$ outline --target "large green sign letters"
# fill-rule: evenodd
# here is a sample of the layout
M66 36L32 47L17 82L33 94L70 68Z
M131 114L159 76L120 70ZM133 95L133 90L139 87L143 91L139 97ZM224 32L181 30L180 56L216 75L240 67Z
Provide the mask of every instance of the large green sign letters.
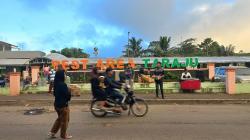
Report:
M199 62L198 58L185 58L185 62L183 63L180 62L178 58L174 58L172 62L171 63L170 59L166 58L162 58L162 60L161 61L157 59L154 59L152 64L151 68L155 68L158 62L161 62L162 63L162 67L165 68L178 68L189 67L193 67L193 68L198 66ZM151 61L150 58L146 58L148 59L143 59L145 69L146 68L148 68Z

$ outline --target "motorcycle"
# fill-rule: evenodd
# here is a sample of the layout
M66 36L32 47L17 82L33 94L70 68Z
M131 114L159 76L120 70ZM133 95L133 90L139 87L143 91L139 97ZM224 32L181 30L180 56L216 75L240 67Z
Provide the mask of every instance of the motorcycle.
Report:
M108 114L121 115L121 113L114 110L117 108L122 108L122 112L128 110L128 115L132 114L137 117L142 117L146 115L148 111L148 105L145 101L144 99L136 98L133 91L131 91L131 89L129 85L125 85L124 88L125 94L123 93L124 96L122 102L120 103L118 103L118 101L108 97L106 101L105 106L106 109L102 109L99 104L100 101L96 100L98 99L93 99L91 102L90 109L92 114L96 117L104 117Z

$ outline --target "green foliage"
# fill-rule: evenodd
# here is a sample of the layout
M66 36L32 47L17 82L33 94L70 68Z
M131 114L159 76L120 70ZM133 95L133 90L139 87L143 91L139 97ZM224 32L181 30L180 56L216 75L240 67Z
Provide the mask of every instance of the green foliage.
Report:
M195 56L199 50L197 47L198 46L194 44L196 40L197 39L191 38L189 39L188 39L184 41L179 44L181 52L180 53L184 56Z
M235 50L235 46L234 46L231 44L225 48L225 55L228 56L234 55Z
M52 53L59 53L61 52L54 50L49 51Z
M197 45L202 49L203 55L204 56L231 56L235 54L234 51L235 53L235 46L231 45L230 45L226 47L222 45L219 45L219 43L215 41L214 42L211 38L207 38L202 42L200 43L202 44Z
M9 88L7 87L0 87L0 95L9 95Z
M156 47L151 47L154 46L159 46L159 42L155 41L151 42L149 46L154 54L157 54L152 56L163 57L167 56L170 57L178 57L178 56L182 57L205 56L231 56L236 55L235 50L235 46L231 45L224 47L226 46L221 45L216 41L214 41L210 38L203 39L205 40L199 44L196 44L196 39L194 38L189 38L179 44L178 43L178 47L168 47L168 49L166 50L160 49ZM242 52L241 51L242 55L247 55Z
M159 43L160 41L159 45L162 51L167 52L170 47L171 37L163 36L161 36L160 39Z
M65 48L60 51L62 52L60 52L53 50L52 49L51 53L59 53L67 57L72 58L88 58L90 55L84 52L83 49L79 48L75 48L73 47L71 48Z
M143 40L141 39L136 39L135 37L131 37L133 38L129 39L129 44L126 49L125 56L128 57L140 57L142 53L143 49L142 51L142 47L141 44Z
M170 47L171 37L163 36L161 36L159 40L160 41L154 41L150 42L149 46L147 47L149 48L143 51L146 52L147 56L162 57L163 57L167 56L168 52L168 50Z
M83 49L79 48L65 48L61 50L61 54L65 55L67 57L82 58L88 58L89 56L90 55L84 52L83 53Z
M76 72L72 73L67 73L67 76L71 77L70 78L70 82L73 83L89 83L89 82L91 78L91 73L87 72L85 73L79 72Z

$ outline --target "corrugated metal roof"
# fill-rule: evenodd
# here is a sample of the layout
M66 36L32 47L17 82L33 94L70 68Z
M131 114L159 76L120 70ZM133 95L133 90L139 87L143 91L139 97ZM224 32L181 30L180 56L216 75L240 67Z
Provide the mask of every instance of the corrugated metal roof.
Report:
M28 64L30 59L0 59L0 65L3 66L20 66Z
M12 48L15 48L16 46L12 44L6 42L0 41L0 46L4 45Z
M235 56L231 57L197 57L199 58L199 62L202 63L207 63L211 62L216 63L239 63L250 62L250 57L240 57Z
M42 57L45 56L45 53L41 51L6 51L4 52L0 52L0 59L30 59L38 57Z
M57 53L51 53L45 56L45 57L50 59L53 60L55 59L56 60L69 59L67 57L61 54Z

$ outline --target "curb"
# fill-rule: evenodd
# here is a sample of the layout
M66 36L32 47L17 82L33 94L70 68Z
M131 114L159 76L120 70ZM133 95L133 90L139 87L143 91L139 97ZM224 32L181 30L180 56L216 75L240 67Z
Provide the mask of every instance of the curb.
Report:
M189 105L198 104L196 105L203 104L250 104L250 99L147 99L145 100L148 104L152 105L156 105L173 104ZM54 101L53 99L38 99L34 100L0 100L0 106L17 106L36 105L49 105L47 106L53 105ZM86 105L90 104L91 99L74 99L69 103L72 105Z

